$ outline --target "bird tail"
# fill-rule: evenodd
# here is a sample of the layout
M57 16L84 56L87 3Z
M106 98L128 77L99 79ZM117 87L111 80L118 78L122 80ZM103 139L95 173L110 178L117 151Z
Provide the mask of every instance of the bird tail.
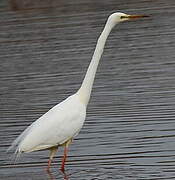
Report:
M14 154L13 155L13 159L14 165L16 162L19 158L21 154L21 151L17 148Z
M9 164L14 164L12 165L16 164L16 162L19 158L21 154L21 152L19 148L17 147L14 153L12 153L12 155L10 157L11 163ZM6 152L9 153L9 151L11 151L14 147L15 146L10 146L7 150Z

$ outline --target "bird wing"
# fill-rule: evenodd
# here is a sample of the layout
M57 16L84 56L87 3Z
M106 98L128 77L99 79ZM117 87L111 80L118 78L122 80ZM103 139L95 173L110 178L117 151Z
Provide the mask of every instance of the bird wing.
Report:
M30 125L12 144L13 147L17 145L17 152L29 152L44 149L46 149L50 147L63 144L65 142L76 135L77 135L81 128L84 122L86 114L86 106L80 102L80 101L77 95L76 94L69 97L65 100L59 104L55 106L42 116Z

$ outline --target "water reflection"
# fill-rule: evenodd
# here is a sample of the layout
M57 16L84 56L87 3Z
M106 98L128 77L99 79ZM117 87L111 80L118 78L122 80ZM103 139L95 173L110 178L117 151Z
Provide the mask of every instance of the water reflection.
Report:
M75 174L75 171L74 173L70 173L68 174L66 170L63 172L61 170L57 170L59 171L55 173L60 173L61 174L63 179L65 180L69 180L71 177L71 175ZM52 170L46 170L47 173L50 180L55 180L59 178L57 177L55 177L57 176L53 174ZM79 172L76 172L76 174L77 173Z
M50 180L56 180L56 179L50 170L46 170L46 171L48 175Z

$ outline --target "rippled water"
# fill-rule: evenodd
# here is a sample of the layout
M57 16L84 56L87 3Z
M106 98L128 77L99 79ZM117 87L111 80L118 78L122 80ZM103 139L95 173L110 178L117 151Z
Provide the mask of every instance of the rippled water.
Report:
M121 179L128 180L133 179L146 180L175 179L175 68L175 40L175 23L174 19L175 13L175 1L171 0L165 1L161 0L153 1L145 0L135 1L115 1L111 0L83 1L29 0L24 1L18 0L1 0L0 5L0 100L1 105L0 112L0 179L13 180L32 179L36 180L43 179L95 179ZM66 169L67 178L58 170L62 154L61 147L54 160L51 174L47 174L45 170L48 158L48 152L44 151L25 154L17 161L15 165L11 165L10 157L5 151L10 144L28 125L53 106L78 89L88 66L98 37L109 14L119 10L123 12L149 14L151 18L121 24L113 30L108 40L97 74L90 103L88 109L86 122L81 132L76 138L70 148L69 156Z

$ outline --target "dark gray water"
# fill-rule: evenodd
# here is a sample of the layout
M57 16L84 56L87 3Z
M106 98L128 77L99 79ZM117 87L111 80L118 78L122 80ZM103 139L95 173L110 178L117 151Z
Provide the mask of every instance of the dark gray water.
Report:
M58 169L62 154L61 147L54 160L51 174L47 174L45 170L48 158L48 151L37 152L26 154L19 159L15 165L11 165L10 157L5 151L12 141L31 123L56 104L76 91L79 87L91 58L97 39L109 14L118 10L129 13L138 13L152 15L147 19L124 23L115 28L108 39L103 57L98 70L90 103L88 107L87 118L83 129L71 145L66 169L67 179L76 180L87 180L91 179L98 180L118 179L131 180L146 180L175 179L175 19L175 0L159 0L155 1L145 0L122 1L110 0L83 1L31 0L7 0L0 0L0 110L0 179L17 180L66 179Z

